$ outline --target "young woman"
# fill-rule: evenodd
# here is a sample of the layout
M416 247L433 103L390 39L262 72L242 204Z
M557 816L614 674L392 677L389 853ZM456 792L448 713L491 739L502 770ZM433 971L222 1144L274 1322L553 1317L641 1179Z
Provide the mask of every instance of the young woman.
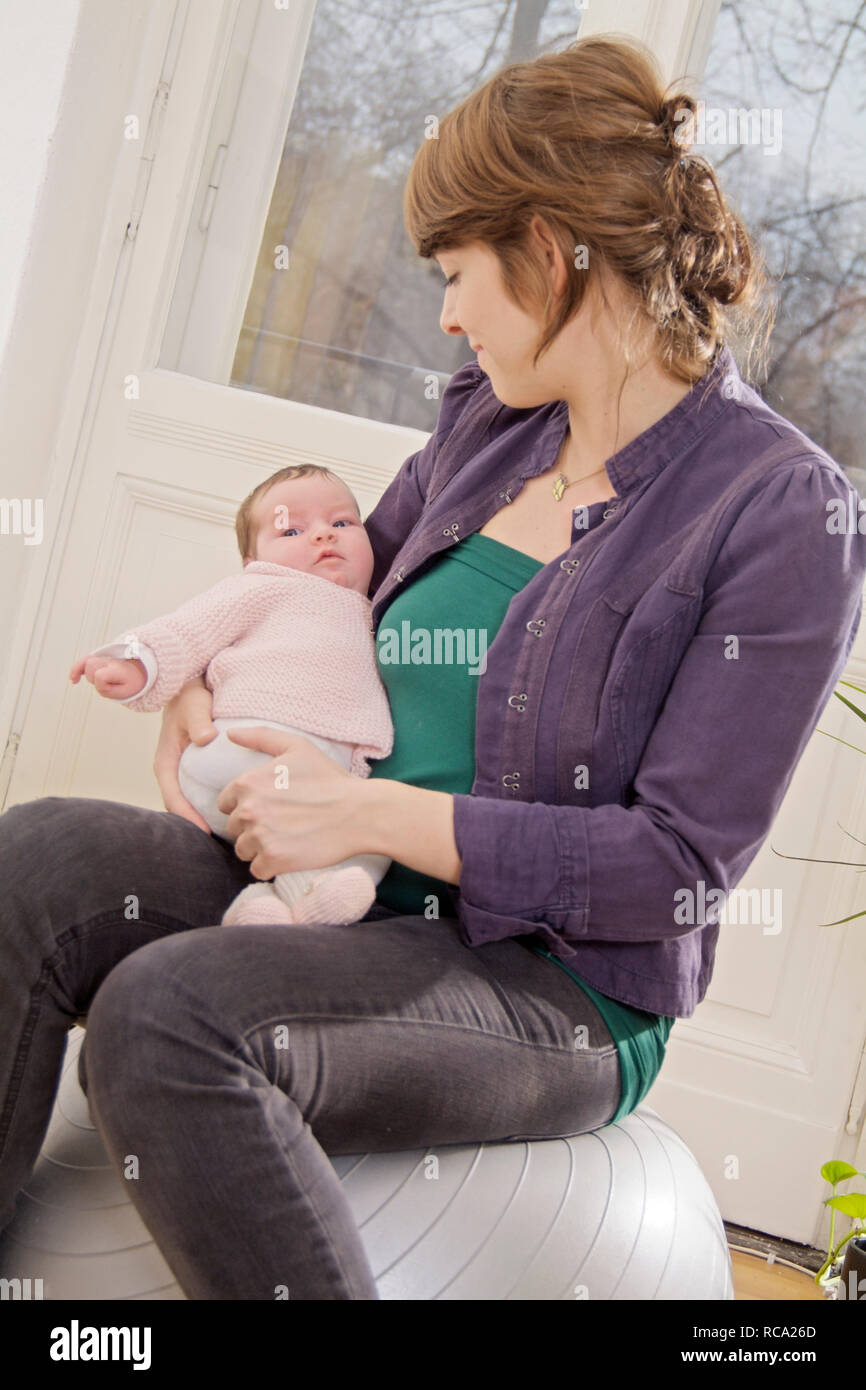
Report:
M187 686L167 714L156 766L170 815L97 801L50 799L12 808L2 819L0 1225L35 1161L53 1101L68 1027L88 1014L82 1072L94 1118L116 1167L138 1156L131 1197L189 1298L376 1299L376 1283L328 1155L571 1134L599 1127L635 1108L658 1072L673 1018L690 1016L708 989L719 926L702 904L736 884L758 851L855 638L866 567L866 538L828 525L829 513L853 493L839 466L744 384L727 344L727 307L756 305L760 279L746 233L705 166L676 141L690 99L668 97L634 45L595 39L501 71L451 113L418 153L406 187L406 223L421 255L435 257L446 277L442 330L465 335L480 357L451 377L430 442L406 462L366 522L377 561L369 593L395 729L394 752L365 779L353 778L305 740L246 728L235 737L275 759L230 784L219 798L237 845L206 835L176 786L180 749L213 738L208 690ZM380 853L396 861L361 924L207 929L247 883L361 854ZM485 648L485 670L434 653L445 629Z

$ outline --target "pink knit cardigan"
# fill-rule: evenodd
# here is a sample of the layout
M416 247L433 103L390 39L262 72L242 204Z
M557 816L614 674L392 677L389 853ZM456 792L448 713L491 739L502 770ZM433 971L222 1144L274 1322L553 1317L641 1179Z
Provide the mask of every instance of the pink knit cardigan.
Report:
M157 677L146 693L125 702L132 709L148 712L160 710L189 680L201 674L213 695L213 718L255 718L289 724L318 736L355 744L350 770L358 776L369 776L368 757L384 758L393 750L393 728L387 694L378 671L369 598L323 577L268 562L252 561L240 574L227 578L165 616L129 631L120 639L134 655L134 640L150 647L157 661Z

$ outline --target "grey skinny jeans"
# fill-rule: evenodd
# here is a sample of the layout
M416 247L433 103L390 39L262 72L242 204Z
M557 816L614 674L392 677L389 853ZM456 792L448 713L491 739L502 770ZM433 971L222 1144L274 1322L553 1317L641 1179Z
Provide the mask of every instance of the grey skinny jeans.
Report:
M0 1230L12 1219L16 1195L31 1173L49 1122L70 1027L88 1015L80 1072L94 1120L117 1172L135 1154L140 1168L129 1194L187 1297L198 1300L272 1300L283 1285L292 1300L377 1299L376 1284L338 1178L326 1156L475 1142L572 1135L604 1126L614 1115L620 1096L619 1060L611 1035L591 1000L552 962L534 955L515 938L471 949L460 940L455 919L392 915L376 904L362 923L348 925L215 927L231 899L253 879L230 845L175 815L92 799L49 798L10 808L0 821ZM588 1046L575 1047L577 1026L588 1025Z

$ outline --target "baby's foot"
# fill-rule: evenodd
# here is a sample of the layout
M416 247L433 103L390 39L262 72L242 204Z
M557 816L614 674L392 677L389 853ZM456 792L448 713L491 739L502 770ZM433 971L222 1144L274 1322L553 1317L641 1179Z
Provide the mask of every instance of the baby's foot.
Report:
M311 884L308 891L292 906L293 921L298 923L341 924L355 923L362 919L376 898L376 887L369 874L359 867L354 866L325 873Z
M289 924L295 921L292 908L280 901L270 884L255 884L247 887L235 898L224 915L221 924L226 926L241 925Z

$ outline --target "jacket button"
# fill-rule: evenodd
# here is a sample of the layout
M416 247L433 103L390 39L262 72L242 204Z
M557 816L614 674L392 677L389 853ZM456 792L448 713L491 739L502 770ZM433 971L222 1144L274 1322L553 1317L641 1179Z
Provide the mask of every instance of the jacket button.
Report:
M536 628L543 628L546 624L546 620L542 619L531 619L526 624L526 628L531 632L533 636L538 637L542 635L541 631L536 630Z
M399 570L395 573L394 577L395 581L400 582L403 580L404 574L404 567L401 566Z
M607 518L615 514L617 510L617 506L612 506L612 507L605 509L603 513L603 518Z
M524 711L526 707L525 703L513 703L516 701L526 701L528 697L527 692L522 693L509 696L507 702L510 706L520 712Z
M560 568L571 575L578 567L580 563L580 559L567 559L560 562Z
M455 521L450 527L446 528L442 531L443 536L451 536L452 540L457 542L459 539L456 533L460 523Z
M504 774L501 779L502 783L511 790L519 790L519 783L520 775L519 771Z
M738 386L734 376L726 378L723 388L722 393L724 397L729 400L737 399L739 395Z

